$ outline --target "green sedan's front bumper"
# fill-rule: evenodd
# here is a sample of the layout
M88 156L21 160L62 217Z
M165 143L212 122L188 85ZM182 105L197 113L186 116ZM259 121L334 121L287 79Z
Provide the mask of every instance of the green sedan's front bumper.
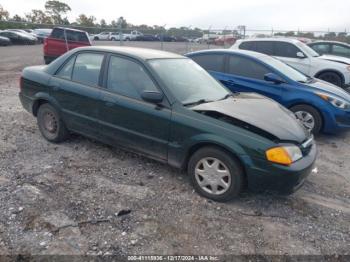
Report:
M289 166L285 166L271 163L263 159L246 159L246 170L249 189L253 191L269 191L284 194L290 194L298 190L303 184L306 178L313 170L317 154L316 144L314 142L309 153L301 159Z

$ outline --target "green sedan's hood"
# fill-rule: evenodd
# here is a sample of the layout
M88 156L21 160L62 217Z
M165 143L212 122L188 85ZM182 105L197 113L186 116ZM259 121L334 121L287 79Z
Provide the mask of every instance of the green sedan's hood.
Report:
M253 93L247 93L243 94L240 94L234 97L209 103L205 103L192 107L192 110L200 112L216 112L228 117L244 122L268 133L282 141L294 141L298 143L301 143L307 139L310 135L308 132L295 117L291 112L276 102L263 96Z

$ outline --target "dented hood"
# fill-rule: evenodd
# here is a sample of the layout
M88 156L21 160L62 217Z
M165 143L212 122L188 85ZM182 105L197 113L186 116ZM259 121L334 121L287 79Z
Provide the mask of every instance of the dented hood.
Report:
M308 131L302 127L301 123L296 119L292 113L276 102L263 96L253 93L245 93L227 99L198 105L191 108L193 110L199 112L216 112L232 118L246 123L254 127L258 130L262 130L270 134L280 140L289 141L294 141L300 143L306 140L309 135Z

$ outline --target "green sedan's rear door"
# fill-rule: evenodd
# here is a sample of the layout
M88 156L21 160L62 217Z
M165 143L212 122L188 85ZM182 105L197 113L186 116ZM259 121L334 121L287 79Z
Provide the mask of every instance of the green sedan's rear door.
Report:
M88 136L97 137L99 128L98 117L98 107L101 93L99 85L100 85L100 74L105 54L99 53L82 52L74 56L67 61L50 80L49 84L51 88L51 95L56 100L61 111L65 122L68 128L73 131L84 134Z

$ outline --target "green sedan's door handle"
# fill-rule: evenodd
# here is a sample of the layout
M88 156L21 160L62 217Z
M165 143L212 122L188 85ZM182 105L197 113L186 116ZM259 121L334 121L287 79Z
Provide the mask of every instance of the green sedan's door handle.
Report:
M52 83L51 87L53 91L58 91L60 88L60 83L56 82L54 83Z
M106 96L103 96L102 99L104 101L105 105L111 107L115 105L116 103L117 105L117 103L116 99L110 98Z

